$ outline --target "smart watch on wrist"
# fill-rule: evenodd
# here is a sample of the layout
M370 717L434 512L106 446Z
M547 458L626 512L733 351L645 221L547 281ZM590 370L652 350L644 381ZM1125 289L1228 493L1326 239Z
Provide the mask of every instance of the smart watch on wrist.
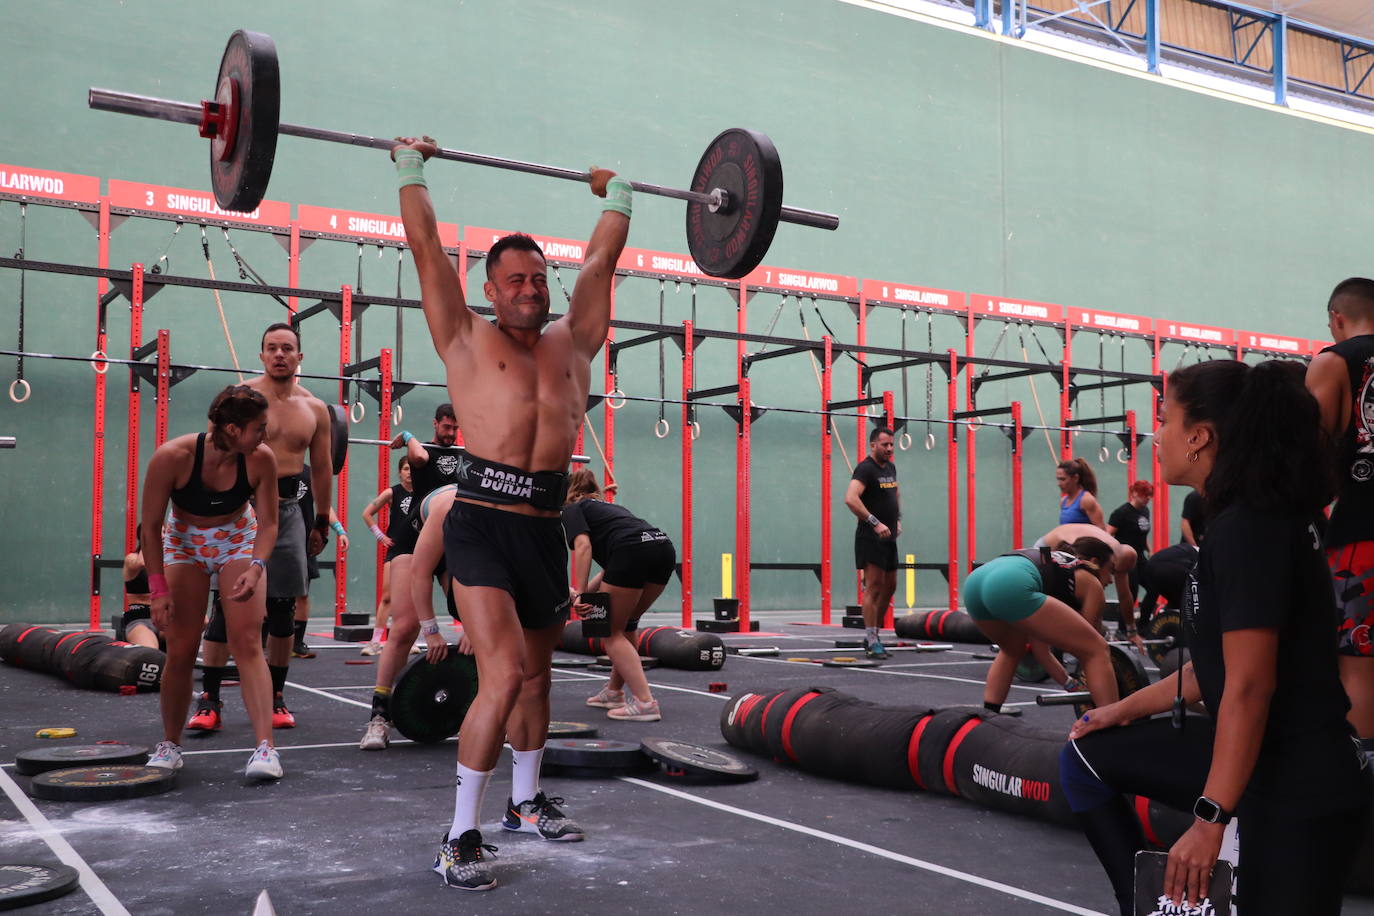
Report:
M1204 795L1199 797L1194 804L1193 811L1196 818L1207 823L1225 825L1231 820L1232 815L1224 810L1218 803Z

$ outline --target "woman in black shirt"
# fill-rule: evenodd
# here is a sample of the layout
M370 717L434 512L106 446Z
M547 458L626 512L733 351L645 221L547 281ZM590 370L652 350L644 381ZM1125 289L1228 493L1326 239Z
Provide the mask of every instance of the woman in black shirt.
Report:
M1136 794L1195 813L1195 821L1170 850L1164 890L1171 899L1201 900L1219 852L1227 820L1239 816L1238 906L1243 913L1335 913L1340 911L1342 888L1369 816L1370 782L1345 718L1348 702L1338 680L1332 628L1334 605L1314 521L1331 494L1328 461L1316 403L1303 387L1301 365L1274 360L1252 367L1231 360L1192 365L1172 374L1155 445L1166 482L1201 490L1210 522L1196 568L1184 596L1184 639L1194 661L1173 676L1077 720L1061 759L1061 784L1113 884L1124 914L1132 911L1132 860L1145 841L1123 795ZM1147 719L1174 706L1179 692L1183 702L1204 702L1208 716Z
M639 618L662 593L676 566L676 550L667 535L619 505L602 501L596 478L590 469L580 468L569 475L567 503L561 513L566 540L573 553L571 588L575 602L581 592L597 590L595 583L610 596L611 635L602 641L607 655L612 659L613 672L607 687L588 699L586 705L608 709L608 717L626 721L658 721L661 717L658 703L653 698L635 647L625 634L636 629ZM593 560L603 569L599 577L589 583L590 567Z

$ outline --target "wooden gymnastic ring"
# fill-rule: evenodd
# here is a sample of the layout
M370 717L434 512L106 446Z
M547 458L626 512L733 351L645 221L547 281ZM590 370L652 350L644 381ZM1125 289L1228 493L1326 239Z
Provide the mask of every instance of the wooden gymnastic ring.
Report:
M105 375L109 370L110 366L108 360L108 355L104 350L96 349L90 356L89 361L94 372L99 375Z
M654 429L655 436L660 439L666 438L670 432L670 425L665 418L659 418L656 422Z
M13 403L19 404L28 400L31 394L31 387L28 381L22 378L18 378L10 383L9 390L9 396ZM15 389L18 385L23 385L23 397L16 397Z
M350 422L355 424L361 422L365 414L365 406L361 400L357 400L349 409L348 414Z

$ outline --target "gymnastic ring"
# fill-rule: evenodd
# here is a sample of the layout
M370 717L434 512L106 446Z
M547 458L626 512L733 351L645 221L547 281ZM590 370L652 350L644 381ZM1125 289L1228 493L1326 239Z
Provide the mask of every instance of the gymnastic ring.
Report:
M613 410L618 410L624 407L626 403L626 397L624 392L618 386L606 395L606 404ZM619 398L619 402L617 404L617 398Z
M403 418L403 411L402 406L398 403L394 403L392 409L392 426L400 426Z
M666 438L669 434L670 430L670 426L666 418L659 418L656 422L654 429L655 436L660 439Z
M690 424L692 431L691 436L692 440L698 439L701 433L701 426L699 422L694 421Z
M1116 454L1116 458L1119 464L1129 464L1129 450L1125 447L1118 449Z
M96 349L91 355L89 359L90 364L94 372L99 375L104 375L109 371L110 365L108 361L108 355L104 350Z
M936 442L936 438L934 432L928 432L925 437L924 441L926 450L929 451L933 450Z
M912 438L908 432L904 431L898 436L898 448L903 451L909 450L912 445Z
M1099 463L1106 463L1109 459L1111 455L1110 448L1104 445L1099 448L1098 453L1098 459Z
M362 401L358 400L351 405L348 412L350 422L355 424L361 422L365 414L365 407Z
M10 383L9 390L9 396L12 401L17 404L25 402L31 396L31 387L27 380L22 378L18 378ZM17 397L15 391L17 385L23 385L23 397Z

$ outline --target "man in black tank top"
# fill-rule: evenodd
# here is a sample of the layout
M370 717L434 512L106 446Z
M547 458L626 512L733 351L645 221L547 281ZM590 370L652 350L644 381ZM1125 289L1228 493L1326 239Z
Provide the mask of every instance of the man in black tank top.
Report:
M894 446L893 430L876 427L869 435L869 456L856 466L844 498L845 505L858 519L855 536L856 569L862 572L864 587L862 606L866 631L865 650L870 657L884 659L889 656L880 639L881 625L896 587L897 552L896 539L900 532L900 502L896 468L892 461Z
M1358 733L1367 755L1374 759L1374 645L1371 641L1371 628L1374 624L1374 279L1349 278L1336 286L1328 302L1328 326L1336 343L1320 352L1309 365L1306 384L1320 403L1323 425L1338 440L1338 495L1324 538L1340 618L1338 644L1341 679L1351 702L1350 721Z

